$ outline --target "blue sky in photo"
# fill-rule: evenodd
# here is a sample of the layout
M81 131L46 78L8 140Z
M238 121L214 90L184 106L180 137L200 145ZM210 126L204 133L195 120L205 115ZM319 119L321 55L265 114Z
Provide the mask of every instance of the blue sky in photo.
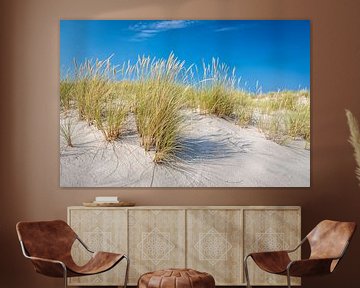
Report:
M180 60L185 60L186 66L194 64L202 68L202 61L209 63L213 57L236 69L237 76L241 78L240 87L254 92L257 81L263 92L287 89L295 90L305 88L310 88L310 21L306 20L157 20L60 20L60 69L62 77L68 69L72 69L74 58L79 62L89 59L105 59L113 54L112 63L121 65L125 60L135 62L139 54L159 58L167 58L172 51Z

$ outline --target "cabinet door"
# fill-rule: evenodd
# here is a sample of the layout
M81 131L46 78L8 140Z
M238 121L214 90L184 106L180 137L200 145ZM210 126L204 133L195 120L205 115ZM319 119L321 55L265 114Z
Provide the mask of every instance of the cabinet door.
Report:
M157 210L139 209L129 210L129 254L131 261L129 280L131 284L136 284L139 276L145 272L168 268L185 268L185 210L167 210L161 209Z
M125 209L70 209L68 217L69 224L89 248L94 251L102 251L118 253L127 253L127 217ZM69 278L69 285L122 285L124 280L126 261L121 261L117 266L106 272L91 276ZM77 240L72 248L72 255L76 263L83 264L87 262L90 258L89 251L88 253Z
M223 210L217 209L215 210L187 210L187 266L194 269L207 272L213 275L217 285L238 285L243 282L242 277L242 262L243 257L242 248L242 210Z
M301 242L300 219L300 209L288 209L284 210L278 209L260 209L258 210L244 210L244 229L245 233L244 238L244 243L245 255L252 252L273 251L291 249L296 247ZM286 277L267 273L258 268L258 266L249 258L249 271L250 281L252 285L287 285ZM301 255L300 248L296 253L292 253L291 258L300 259ZM297 285L301 284L299 278L292 278L292 284Z

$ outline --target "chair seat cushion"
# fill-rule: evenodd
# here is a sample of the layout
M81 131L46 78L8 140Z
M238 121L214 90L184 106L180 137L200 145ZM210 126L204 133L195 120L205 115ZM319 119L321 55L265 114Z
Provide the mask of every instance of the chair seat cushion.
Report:
M138 288L196 288L211 288L215 287L215 281L212 275L204 272L200 272L192 269L167 269L147 273L142 275L139 279L138 284Z

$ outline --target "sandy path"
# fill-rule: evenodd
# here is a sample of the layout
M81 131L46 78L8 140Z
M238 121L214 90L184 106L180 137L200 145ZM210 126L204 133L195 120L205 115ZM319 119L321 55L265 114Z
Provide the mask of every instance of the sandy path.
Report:
M264 135L258 132L256 128L242 129L232 123L214 116L199 115L193 112L186 112L186 128L183 134L183 142L186 148L179 156L180 160L174 166L154 165L152 161L153 154L145 152L139 145L139 138L135 128L133 116L129 118L125 135L118 141L112 144L106 143L103 139L101 132L83 122L75 122L74 138L75 148L66 147L62 138L60 145L60 186L65 187L120 187L124 186L141 187L244 187L308 187L310 183L310 151L304 149L302 145L281 146L271 141L265 139Z

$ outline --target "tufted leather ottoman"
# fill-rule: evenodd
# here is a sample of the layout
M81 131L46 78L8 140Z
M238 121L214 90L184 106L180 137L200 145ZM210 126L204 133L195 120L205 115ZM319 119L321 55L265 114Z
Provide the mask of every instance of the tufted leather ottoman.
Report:
M215 288L215 281L212 275L204 272L199 272L195 270L189 269L167 269L153 272L149 272L141 276L138 281L138 288Z

